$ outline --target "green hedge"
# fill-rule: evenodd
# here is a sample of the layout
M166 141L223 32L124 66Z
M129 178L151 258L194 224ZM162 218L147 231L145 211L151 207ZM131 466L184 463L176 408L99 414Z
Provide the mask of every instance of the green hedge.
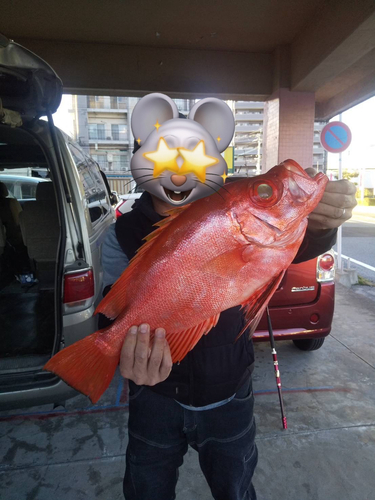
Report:
M372 188L365 188L364 191L364 197L367 198L373 198L374 196L374 189ZM356 196L358 198L362 197L361 196L361 190L358 188L357 187Z
M375 206L375 197L373 198L364 198L363 200L361 199L357 199L357 202L359 206Z

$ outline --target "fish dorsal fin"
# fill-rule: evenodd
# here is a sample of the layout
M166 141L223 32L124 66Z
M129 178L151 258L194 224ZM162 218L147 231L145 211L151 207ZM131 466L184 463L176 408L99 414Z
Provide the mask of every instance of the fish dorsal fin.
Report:
M245 312L244 319L245 317L245 325L237 337L236 340L250 327L249 339L253 334L269 302L272 296L277 289L284 275L285 271L282 272L261 288L257 293L252 295L249 299L242 304Z
M168 342L170 349L173 363L181 361L186 355L198 342L203 335L208 333L218 322L220 315L220 313L187 330L170 333L166 332L166 339Z
M112 287L108 293L100 303L95 311L95 314L100 313L111 319L115 319L127 306L127 301L126 294L137 271L138 266L142 259L141 259L152 247L157 240L157 239L170 224L174 220L190 205L186 205L168 211L169 216L154 225L159 227L144 238L145 242L138 250L134 257L130 261L128 266Z
M139 256L144 250L149 248L147 244L152 241L162 233L171 223L174 220L191 205L186 205L184 206L175 208L167 211L168 217L166 217L160 221L154 224L155 230L150 233L143 239L146 243L141 246L133 258L131 262Z

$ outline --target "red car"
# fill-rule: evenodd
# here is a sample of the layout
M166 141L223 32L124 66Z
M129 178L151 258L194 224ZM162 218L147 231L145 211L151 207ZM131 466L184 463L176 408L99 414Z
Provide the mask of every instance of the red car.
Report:
M334 309L334 253L330 251L314 259L298 264L293 264L288 268L278 289L270 301L269 308L275 340L292 340L298 348L309 351L318 349L323 345L324 339L330 332ZM266 316L264 314L254 335L254 341L265 341L269 339Z

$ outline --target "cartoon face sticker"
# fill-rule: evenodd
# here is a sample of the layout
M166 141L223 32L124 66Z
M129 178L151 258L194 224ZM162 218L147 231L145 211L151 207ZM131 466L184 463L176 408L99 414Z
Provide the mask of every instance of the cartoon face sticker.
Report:
M220 153L226 149L232 139L234 131L234 119L232 111L223 101L215 98L206 98L195 104L186 119L180 118L177 106L169 97L163 94L154 93L143 97L134 108L131 125L134 136L140 147L133 156L131 162L131 170L136 183L150 193L175 206L181 206L216 192L224 185L227 174L227 165Z

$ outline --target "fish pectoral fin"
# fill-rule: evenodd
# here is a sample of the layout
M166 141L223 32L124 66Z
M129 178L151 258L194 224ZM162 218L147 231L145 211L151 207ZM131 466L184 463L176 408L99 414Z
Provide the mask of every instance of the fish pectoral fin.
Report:
M280 283L284 275L285 271L282 272L265 285L249 298L250 299L242 304L245 312L245 325L237 337L236 340L250 327L249 338L252 336L268 304L270 300Z
M226 278L231 274L237 275L237 273L249 262L248 256L248 252L250 252L246 246L244 251L242 246L223 253L207 262L202 268L202 271L207 273Z
M208 333L218 322L220 315L220 313L189 329L181 331L169 333L167 332L166 336L171 352L172 362L175 363L181 361L189 351L193 349L203 335Z

